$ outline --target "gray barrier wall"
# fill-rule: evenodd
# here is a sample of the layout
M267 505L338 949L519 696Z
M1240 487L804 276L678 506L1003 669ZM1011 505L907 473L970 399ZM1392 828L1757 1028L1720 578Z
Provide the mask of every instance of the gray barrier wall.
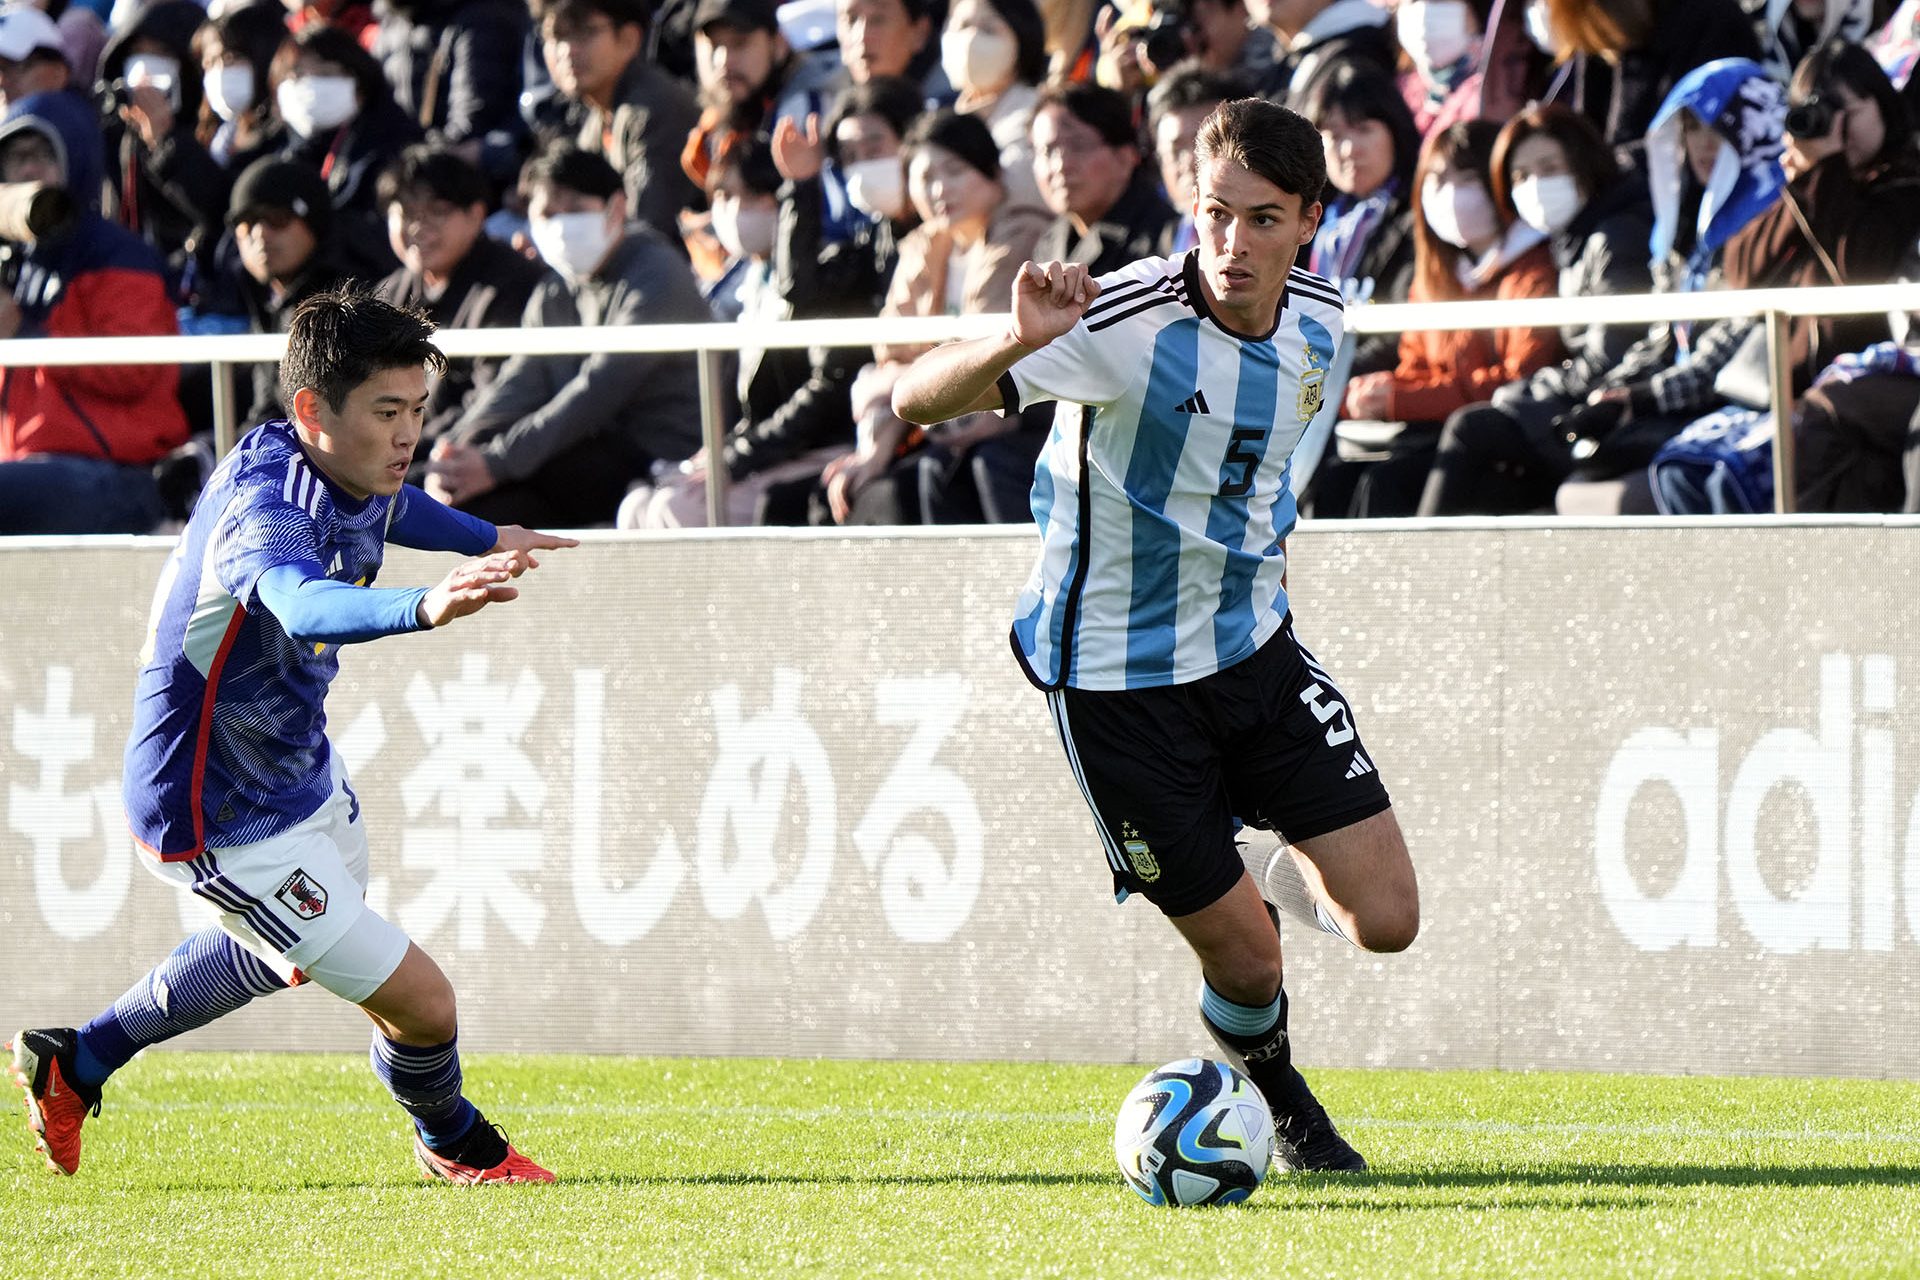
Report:
M1112 904L1102 856L1043 707L1010 660L1004 629L1035 543L1016 534L857 539L732 536L591 543L538 571L520 601L434 634L363 645L347 654L330 705L332 737L351 765L374 845L373 899L441 960L462 992L463 1041L490 1050L1158 1061L1199 1046L1195 967L1148 903ZM1920 616L1908 526L1312 528L1295 535L1291 580L1303 638L1344 682L1422 871L1425 932L1409 954L1376 958L1291 930L1288 977L1302 1059L1326 1064L1912 1075L1920 1071L1920 732ZM119 812L118 769L147 600L165 545L0 546L0 1028L83 1020L171 947L185 927L176 894L138 869ZM200 1047L359 1048L361 1018L311 987L264 1001L185 1042ZM383 582L426 582L440 570L427 557L396 551Z

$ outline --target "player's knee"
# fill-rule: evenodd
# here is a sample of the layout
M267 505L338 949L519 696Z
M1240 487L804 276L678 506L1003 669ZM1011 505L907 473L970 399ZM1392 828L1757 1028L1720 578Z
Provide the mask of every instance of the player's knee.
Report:
M1417 938L1420 923L1417 897L1407 895L1370 913L1367 919L1360 922L1360 936L1356 941L1366 951L1378 953L1394 953L1407 950Z

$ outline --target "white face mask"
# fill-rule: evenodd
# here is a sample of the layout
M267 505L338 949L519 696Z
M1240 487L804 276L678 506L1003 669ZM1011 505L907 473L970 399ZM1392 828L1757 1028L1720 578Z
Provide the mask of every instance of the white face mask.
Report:
M858 161L844 166L845 183L849 202L873 219L898 219L906 210L906 200L902 167L898 156Z
M178 59L156 54L136 54L127 58L123 68L123 78L129 87L148 87L161 94L177 105L181 65Z
M606 258L613 238L604 211L584 211L531 219L530 236L542 258L552 267L570 280L587 278Z
M1399 7L1396 21L1400 43L1414 63L1417 73L1431 85L1452 77L1463 58L1473 51L1478 39L1471 26L1471 11L1465 0L1414 0Z
M971 28L942 33L940 44L940 59L943 70L954 87L980 93L993 93L1009 85L1013 80L1017 61L1017 45L1012 37Z
M343 124L354 115L358 107L356 81L350 76L294 76L282 82L277 93L277 103L282 117L293 132L303 138L311 138Z
M253 67L243 63L224 64L204 77L203 88L209 107L224 121L230 121L247 111L254 105L256 89Z
M712 212L712 227L716 237L732 256L765 258L772 255L776 231L777 209L767 207L744 207L737 200L715 200Z
M1525 9L1524 24L1528 37L1538 49L1550 56L1556 56L1548 9L1544 0L1530 0Z
M1547 234L1557 233L1569 225L1578 214L1583 204L1576 181L1569 175L1556 175L1547 177L1530 177L1515 185L1512 192L1513 205L1520 219L1537 230Z
M1442 183L1435 177L1430 177L1423 188L1422 206L1428 226L1439 239L1457 248L1466 249L1497 234L1498 222L1492 200L1486 189L1477 183Z

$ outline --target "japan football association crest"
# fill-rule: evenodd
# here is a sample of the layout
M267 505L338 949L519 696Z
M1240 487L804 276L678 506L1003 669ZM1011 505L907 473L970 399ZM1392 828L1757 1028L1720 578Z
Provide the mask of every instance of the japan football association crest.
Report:
M327 891L301 869L296 869L279 887L276 896L289 909L301 918L311 920L324 915L327 904Z
M1303 345L1303 364L1299 379L1299 389L1297 407L1299 421L1303 425L1309 423L1321 408L1325 381L1329 371L1326 365L1321 362L1317 352L1310 342Z

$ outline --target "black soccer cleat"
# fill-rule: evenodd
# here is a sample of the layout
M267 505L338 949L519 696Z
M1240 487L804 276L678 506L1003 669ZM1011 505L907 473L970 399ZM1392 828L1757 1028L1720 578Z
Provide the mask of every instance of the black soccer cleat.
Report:
M1367 1162L1337 1131L1324 1108L1314 1096L1296 1069L1290 1072L1297 1087L1290 1095L1283 1095L1272 1104L1275 1129L1274 1165L1278 1170L1288 1172L1330 1172L1363 1173L1368 1170Z

